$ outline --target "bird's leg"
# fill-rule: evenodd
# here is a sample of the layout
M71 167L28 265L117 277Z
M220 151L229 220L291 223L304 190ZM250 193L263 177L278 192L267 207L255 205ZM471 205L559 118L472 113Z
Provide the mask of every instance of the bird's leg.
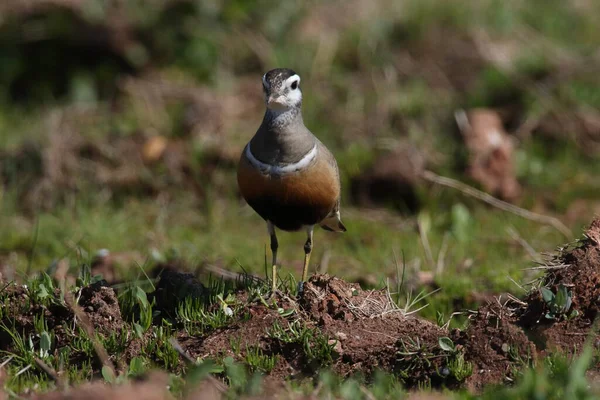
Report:
M299 289L302 289L303 283L307 280L308 274L308 269L312 250L314 225L312 225L307 228L307 241L305 242L304 249L305 253L303 273L302 274L302 280ZM303 290L299 290L300 292Z
M278 243L275 231L274 225L269 221L267 223L268 230L270 237L270 245L272 252L272 295L275 295L277 288L277 257Z

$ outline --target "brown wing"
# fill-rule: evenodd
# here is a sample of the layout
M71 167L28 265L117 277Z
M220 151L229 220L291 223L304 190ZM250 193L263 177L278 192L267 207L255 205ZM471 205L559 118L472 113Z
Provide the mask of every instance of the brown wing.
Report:
M339 232L344 232L347 230L341 220L340 210L341 192L341 186L338 166L335 158L332 153L328 150L326 146L319 141L320 150L324 156L324 158L334 171L339 194L334 206L330 212L320 225L324 230Z

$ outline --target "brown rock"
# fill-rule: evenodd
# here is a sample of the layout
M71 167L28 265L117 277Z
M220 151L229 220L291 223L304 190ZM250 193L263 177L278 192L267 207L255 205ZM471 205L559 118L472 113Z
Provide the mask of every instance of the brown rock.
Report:
M94 328L99 330L105 333L109 333L119 331L123 329L123 322L117 297L113 288L107 286L106 281L101 281L85 287L81 291L81 296L79 300L79 304L86 313Z
M461 111L456 114L456 119L469 154L468 171L469 176L483 186L484 190L507 201L514 201L521 195L521 187L516 178L513 158L514 146L512 139L505 131L499 114L495 111L487 109L472 109L465 113Z
M144 162L150 163L158 161L162 156L167 148L168 142L166 138L162 136L153 136L147 139L142 148L142 155Z
M339 357L343 352L342 345L340 341L339 340L332 339L328 340L328 346L333 346L333 352L335 353L336 357Z

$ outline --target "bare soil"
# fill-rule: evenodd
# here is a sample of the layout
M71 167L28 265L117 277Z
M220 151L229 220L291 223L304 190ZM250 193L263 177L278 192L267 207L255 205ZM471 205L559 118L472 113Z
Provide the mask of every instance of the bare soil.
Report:
M548 310L540 292L532 292L525 300L527 305L518 309L518 324L530 333L541 351L548 352L557 350L572 353L580 352L587 340L593 339L592 343L596 343L598 336L593 327L600 306L598 302L600 294L600 219L595 219L585 233L585 239L581 240L576 248L569 251L563 251L548 262L548 269L542 280L542 285L556 292L560 284L568 287L572 294L572 307L579 314L574 318L554 320L545 317Z
M364 290L357 284L326 275L315 275L307 282L299 298L291 298L283 294L277 294L277 306L283 309L294 309L292 316L284 317L277 308L259 301L249 301L249 294L243 290L233 293L242 305L229 325L194 337L181 328L175 336L183 348L192 357L221 359L228 356L242 362L248 350L257 347L266 355L276 356L276 365L266 376L266 386L281 388L286 380L311 379L324 365L343 376L361 375L367 379L378 369L397 374L410 389L429 382L433 387L466 387L475 392L490 384L511 384L518 370L556 351L571 355L580 352L589 337L595 345L599 337L592 328L597 314L600 291L600 219L596 219L575 247L564 249L547 261L546 270L539 283L555 292L560 284L567 286L572 292L572 308L578 312L570 317L559 316L554 319L547 318L548 308L537 287L523 300L491 301L470 315L470 324L466 329L449 331L415 315L407 315L396 307L386 290ZM68 308L58 305L42 308L34 306L25 312L26 290L21 286L12 284L5 287L11 299L8 312L2 323L26 334L33 331L33 316L44 312L49 328L55 331L57 348L67 345L72 338L62 333L62 324L73 322L73 313ZM80 305L98 332L104 334L125 328L114 290L100 282L81 290ZM205 296L207 289L193 275L162 267L161 281L151 296L156 300L156 308L169 315L182 296ZM316 360L310 357L302 343L290 342L270 334L275 324L286 327L295 322L322 335L334 349L331 360ZM462 382L447 373L448 353L440 349L439 340L442 336L451 338L456 347L473 366L473 373ZM121 363L140 354L140 343L131 343L123 359L112 361ZM9 336L0 332L0 350L11 351ZM96 383L79 388L82 397ZM125 392L135 387L134 383L118 390ZM234 353L234 342L239 343L239 353ZM109 390L100 385L97 390Z
M405 384L412 387L427 381L433 385L454 387L463 385L477 392L487 384L512 383L516 371L555 351L574 354L581 351L589 335L596 335L591 329L598 310L597 300L600 295L600 218L590 224L585 236L574 248L564 249L547 262L547 269L539 283L555 292L561 283L572 289L572 307L579 313L574 317L546 318L548 308L536 286L524 300L490 301L471 314L469 326L463 331L459 330L448 331L430 322L411 315L405 315L394 307L386 291L362 290L359 285L326 275L314 275L305 286L304 292L297 301L298 314L305 324L318 328L325 335L335 341L336 358L330 366L334 371L345 376L359 373L368 377L375 371L381 369L392 372L411 370L404 378ZM202 338L186 338L184 342L193 356L231 353L229 338L236 334L250 346L259 346L268 354L279 354L279 364L270 376L275 379L311 376L311 366L306 364L302 348L278 343L264 334L275 321L286 322L276 311L257 304L249 309L251 318ZM446 360L439 346L439 337L450 337L464 354L465 360L473 364L473 374L463 382L454 382L442 375ZM406 355L406 344L419 342L419 346L410 357ZM418 362L429 359L434 360L429 363Z

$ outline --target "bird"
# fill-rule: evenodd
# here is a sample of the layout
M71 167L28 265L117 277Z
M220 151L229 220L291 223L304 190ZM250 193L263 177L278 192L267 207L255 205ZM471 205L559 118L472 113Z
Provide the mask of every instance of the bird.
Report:
M243 149L237 169L237 180L241 195L254 211L266 221L272 255L272 296L277 290L277 258L278 244L276 229L291 232L305 230L307 237L304 247L304 263L302 277L298 289L302 292L303 284L307 279L309 264L313 246L313 231L317 225L328 231L345 232L346 228L341 220L340 211L341 187L339 170L336 159L326 146L305 126L302 115L302 93L300 87L301 78L294 70L287 68L276 68L265 73L262 78L262 86L266 108L262 122L255 134Z

